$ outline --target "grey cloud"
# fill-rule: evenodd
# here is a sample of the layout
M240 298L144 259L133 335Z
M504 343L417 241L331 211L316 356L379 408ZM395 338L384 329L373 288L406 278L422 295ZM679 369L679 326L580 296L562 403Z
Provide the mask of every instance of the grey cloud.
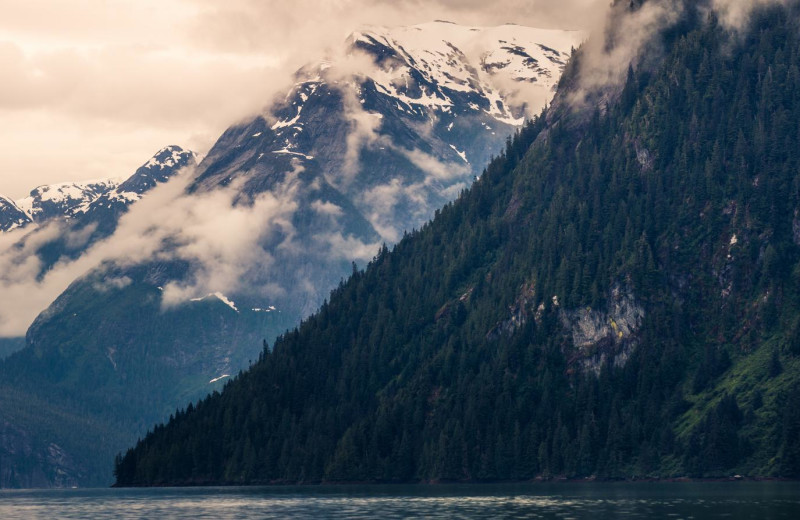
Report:
M754 8L774 4L779 4L783 5L787 4L789 0L712 0L713 7L718 12L721 22L730 28L739 29L744 26L748 19L750 14Z
M100 282L93 284L94 289L100 292L109 292L109 291L122 289L130 285L133 281L130 277L126 276L116 277L108 278Z
M597 91L608 87L620 85L630 64L634 64L648 44L658 32L674 23L680 16L680 2L668 0L647 1L640 9L629 11L626 2L618 2L603 22L602 29L591 31L596 37L588 39L581 49L584 54L579 72L580 87L572 96L572 102L581 104L588 93Z
M637 9L630 10L628 2L616 1L606 15L590 32L596 36L586 41L582 48L584 54L579 71L580 86L570 97L570 102L581 105L590 93L599 94L602 101L608 94L602 90L618 88L624 80L628 66L637 64L645 51L651 56L663 50L656 47L656 35L677 22L683 14L687 2L681 0L650 0ZM711 0L707 3L700 4L700 8L713 11L727 28L736 31L744 26L754 8L774 4L785 4L790 0Z

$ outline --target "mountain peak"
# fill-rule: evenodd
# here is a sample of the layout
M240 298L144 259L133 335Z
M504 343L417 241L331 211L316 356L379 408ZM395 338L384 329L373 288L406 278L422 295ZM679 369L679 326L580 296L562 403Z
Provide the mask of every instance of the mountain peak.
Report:
M120 193L139 196L159 183L165 182L184 167L196 165L196 153L176 145L170 145L161 149L145 163L129 178L122 183L116 191Z
M370 74L380 91L413 105L445 110L453 105L452 95L475 94L487 103L475 103L496 120L516 126L522 124L525 104L550 97L572 49L583 41L585 34L578 31L550 30L514 25L491 27L464 26L444 21L437 21L404 27L369 27L353 33L348 39L349 45L372 56L380 69ZM516 93L524 89L526 94L517 98Z
M141 167L144 168L155 168L164 169L184 165L189 162L189 159L195 160L196 156L195 152L188 150L176 145L168 145L160 150Z

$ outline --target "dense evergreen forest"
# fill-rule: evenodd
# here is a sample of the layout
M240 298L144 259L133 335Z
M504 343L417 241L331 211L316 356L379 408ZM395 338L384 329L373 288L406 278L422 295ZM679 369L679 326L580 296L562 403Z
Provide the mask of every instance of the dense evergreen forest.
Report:
M477 481L564 477L613 478L746 475L800 477L800 45L799 8L774 6L757 10L748 29L736 32L688 6L680 23L658 36L667 51L659 60L631 64L625 84L600 107L565 108L568 86L576 83L582 53L578 50L565 74L555 107L517 133L469 191L437 213L436 218L342 282L319 312L279 339L253 366L218 392L178 413L116 460L117 485L326 482Z

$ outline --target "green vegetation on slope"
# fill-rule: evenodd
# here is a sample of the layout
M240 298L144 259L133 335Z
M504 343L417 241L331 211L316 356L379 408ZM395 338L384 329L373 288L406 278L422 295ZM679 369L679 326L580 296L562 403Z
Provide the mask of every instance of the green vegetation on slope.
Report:
M468 192L438 213L432 223L404 238L391 253L384 248L369 266L342 284L317 314L286 335L247 372L210 397L177 413L116 461L117 485L229 483L524 479L538 477L720 476L732 474L800 476L800 305L800 35L796 8L775 7L759 11L747 33L730 35L712 19L700 21L690 18L663 38L670 52L655 65L632 67L622 93L603 109L535 120L517 135ZM574 81L574 65L561 83Z

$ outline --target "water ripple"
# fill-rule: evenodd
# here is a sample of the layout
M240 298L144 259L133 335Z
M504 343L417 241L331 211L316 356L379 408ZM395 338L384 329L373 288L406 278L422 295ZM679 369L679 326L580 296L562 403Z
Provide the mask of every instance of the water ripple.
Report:
M0 491L0 519L134 519L157 518L180 519L375 519L386 520L411 518L440 519L537 519L582 520L669 518L677 520L728 519L800 518L800 485L796 483L712 483L596 484L552 484L465 486L370 486L259 488L233 488L50 490Z

